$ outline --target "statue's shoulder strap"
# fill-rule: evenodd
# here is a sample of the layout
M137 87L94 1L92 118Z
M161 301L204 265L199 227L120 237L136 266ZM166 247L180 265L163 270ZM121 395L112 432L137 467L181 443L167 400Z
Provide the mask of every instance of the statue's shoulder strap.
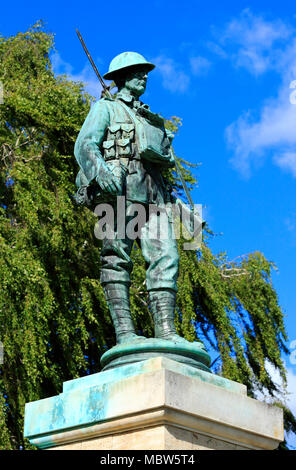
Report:
M132 111L129 106L127 106L124 102L120 100L116 100L116 103L118 103L128 116L131 120L134 125L135 123L136 117L137 117L135 112Z
M149 108L144 106L139 108L136 112L132 110L123 102L119 100L115 101L120 104L131 118L134 124L137 120L143 122L143 120L157 127L162 128L163 128L164 131L164 119L158 114L152 113Z

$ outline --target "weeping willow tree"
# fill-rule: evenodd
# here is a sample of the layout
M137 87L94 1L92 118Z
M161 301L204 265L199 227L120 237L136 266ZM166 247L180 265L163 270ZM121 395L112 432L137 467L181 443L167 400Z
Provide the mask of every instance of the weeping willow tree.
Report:
M100 371L100 355L115 343L115 336L99 279L101 245L92 232L97 219L91 211L77 206L73 199L75 189L74 180L78 169L73 154L74 143L93 100L85 91L82 83L70 81L66 76L55 76L49 57L53 45L53 35L45 32L42 24L38 23L26 32L9 38L0 37L0 77L4 90L4 102L0 106L0 310L0 339L4 348L4 360L0 367L0 449L30 449L30 445L23 437L24 403L60 393L63 381ZM233 380L246 384L251 397L258 390L266 390L272 397L278 389L266 367L267 361L279 371L285 383L286 373L280 354L288 352L285 343L287 339L277 295L271 280L273 265L259 251L230 261L225 253L214 255L210 249L211 231L206 227L202 248L198 251L182 251L183 239L179 240L180 268L176 317L177 332L190 341L200 339L216 357L213 371ZM153 335L152 319L147 306L145 282L145 264L140 251L136 247L133 252L134 271L132 276L131 301L133 318L138 330L148 337ZM167 175L170 188L182 196L182 187L176 174L172 171ZM190 187L196 183L190 165L180 159L183 166L183 175ZM295 420L289 410L285 408L286 428L295 431ZM176 117L167 121L167 126L176 131L180 122Z

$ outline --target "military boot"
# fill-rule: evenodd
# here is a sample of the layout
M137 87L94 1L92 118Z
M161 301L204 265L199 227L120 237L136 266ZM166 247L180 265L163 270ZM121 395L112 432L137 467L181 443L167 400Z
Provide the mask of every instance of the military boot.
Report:
M177 334L174 322L176 299L176 292L171 289L161 289L157 290L149 291L149 306L153 316L155 332L155 338L159 338L189 345L190 344L195 345L193 346L206 350L202 342L196 342L192 343Z
M115 331L117 344L127 343L147 339L142 336L138 336L135 331L134 325L131 316L129 294L129 287L124 284L115 283L103 285L106 300L109 308Z
M171 289L161 289L157 290L149 291L149 306L153 315L155 332L155 338L159 338L172 341L179 342L184 342L188 343L188 341L181 337L177 334L174 322L175 313L176 297L176 292Z

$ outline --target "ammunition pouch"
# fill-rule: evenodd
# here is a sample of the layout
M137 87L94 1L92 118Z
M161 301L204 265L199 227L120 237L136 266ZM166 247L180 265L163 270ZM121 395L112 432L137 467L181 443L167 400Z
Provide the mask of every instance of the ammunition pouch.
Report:
M152 113L147 107L141 107L134 113L125 103L118 101L122 107L123 107L133 123L135 132L133 135L137 149L137 153L141 159L145 160L151 163L156 163L165 166L171 166L170 153L170 141L166 133L163 119L160 115Z
M133 157L134 151L134 147L135 127L133 123L115 123L108 127L107 136L107 140L104 141L102 145L102 153L105 161L116 160L123 158L125 160Z

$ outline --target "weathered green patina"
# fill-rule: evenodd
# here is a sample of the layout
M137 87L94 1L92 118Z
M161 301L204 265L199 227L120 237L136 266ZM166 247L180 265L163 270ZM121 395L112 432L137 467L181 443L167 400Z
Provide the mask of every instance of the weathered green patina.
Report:
M172 136L166 131L163 118L158 114L152 113L148 106L139 100L146 88L147 75L155 67L138 53L127 52L114 57L104 78L113 79L119 89L116 98L105 96L92 107L81 129L75 145L75 155L80 167L76 180L81 201L93 208L102 201L107 202L112 205L115 217L114 236L103 240L103 246L101 254L101 281L110 311L116 334L117 344L138 344L137 349L145 348L145 338L136 334L131 316L129 298L130 277L132 270L131 251L135 240L126 233L122 237L122 227L117 222L122 214L117 214L116 197L121 195L125 197L124 218L126 226L134 216L134 203L140 204L145 208L147 215L141 222L136 240L141 249L147 265L146 276L146 284L149 296L149 304L155 326L155 338L187 346L191 344L176 333L174 322L179 261L177 246L170 217L163 218L165 206L173 201L167 191L162 173L164 169L174 167L175 162L171 149ZM192 348L201 351L202 361L208 371L208 356L201 343L195 343ZM139 351L132 356L139 361ZM151 227L154 229L155 236L151 236ZM155 211L148 210L151 206L155 207ZM116 361L116 366L120 365L121 361Z
M209 368L211 360L202 343L197 342L191 343L187 341L170 341L166 339L156 338L143 339L143 341L119 344L110 349L102 355L101 360L103 371L120 367L132 363L143 361L160 356L185 364L194 368L201 369L207 372L211 372Z
M125 52L118 55L111 61L108 72L102 77L108 80L113 80L117 75L119 71L125 70L129 67L133 67L136 65L140 65L145 66L146 69L150 71L154 69L155 65L149 62L140 54L133 52Z
M160 370L171 371L184 376L196 379L196 397L198 397L198 388L200 383L206 383L217 386L223 390L244 396L246 392L245 386L208 372L164 357L156 357L130 364L124 364L120 367L110 369L99 373L68 381L63 383L63 392L59 395L25 404L25 417L24 436L29 438L30 442L40 448L48 448L57 445L63 433L74 433L78 428L83 435L88 433L91 426L103 424L117 417L118 410L126 403L125 415L129 415L129 403L132 397L124 395L128 384L137 383L139 377L152 374Z

